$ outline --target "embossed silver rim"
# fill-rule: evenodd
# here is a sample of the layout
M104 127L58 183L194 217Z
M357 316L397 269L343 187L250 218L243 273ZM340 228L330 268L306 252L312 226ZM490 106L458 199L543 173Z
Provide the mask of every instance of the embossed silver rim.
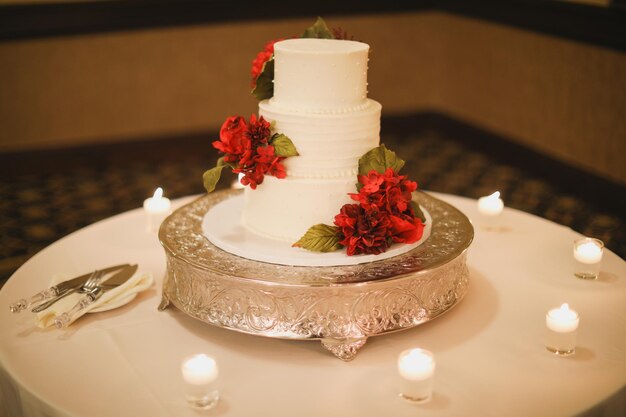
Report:
M449 262L461 255L470 245L473 239L473 228L466 216L454 207L423 192L414 193L413 199L427 209L434 221L430 236L422 245L404 254L385 260L370 263L349 266L313 267L297 267L271 264L249 260L226 252L216 247L205 238L202 231L202 218L213 205L242 192L241 190L225 190L206 195L180 208L170 215L162 224L159 233L159 238L167 254L188 263L195 268L216 274L225 274L235 279L259 281L269 284L304 286L333 286L358 283L366 284L370 282L412 276L436 268Z

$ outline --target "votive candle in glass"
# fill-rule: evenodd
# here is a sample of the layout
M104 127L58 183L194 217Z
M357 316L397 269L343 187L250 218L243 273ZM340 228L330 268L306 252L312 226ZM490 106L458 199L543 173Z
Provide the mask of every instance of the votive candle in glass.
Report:
M152 197L145 199L143 205L146 215L146 220L147 230L151 232L159 231L158 230L163 220L170 214L171 208L171 203L169 199L163 196L163 189L159 186L155 191Z
M398 369L400 384L400 396L408 401L416 403L421 403L429 401L432 397L435 363L434 355L428 350L417 348L402 351L398 359Z
M241 183L241 181L244 176L244 174L243 173L239 173L237 179L232 182L231 185L231 189L242 189L246 187Z
M567 303L563 303L560 307L549 310L546 316L546 325L547 329L546 340L546 348L557 355L562 356L567 356L575 353L576 339L579 322L579 316L577 312L571 309Z
M598 278L600 272L600 268L603 255L604 243L598 239L586 237L574 240L573 254L575 265L574 275L579 278L594 280Z
M203 409L211 409L215 407L219 400L219 394L217 382L218 376L218 368L215 359L204 354L198 354L187 358L183 362L181 368L185 391L185 397L189 405L194 408Z
M496 191L491 195L479 198L477 203L478 211L481 216L482 223L487 228L498 228L498 219L504 208L503 200L500 197L500 192Z

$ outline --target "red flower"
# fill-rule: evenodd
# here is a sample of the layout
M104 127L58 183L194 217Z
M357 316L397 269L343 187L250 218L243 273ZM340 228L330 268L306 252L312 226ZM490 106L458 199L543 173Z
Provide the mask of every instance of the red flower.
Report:
M384 177L380 175L377 171L373 170L366 176L358 176L358 180L363 186L361 190L364 193L372 193L377 192L384 181Z
M417 184L406 177L395 173L392 168L388 168L383 175L374 170L365 175L357 177L362 186L358 194L350 194L353 200L360 203L343 205L333 224L340 227L340 243L346 247L348 256L362 253L369 254L378 254L386 251L393 242L410 244L416 242L422 237L424 225L420 219L416 217L410 203L412 198L411 193L416 190Z
M246 138L244 151L240 155L238 164L245 168L246 167L254 166L254 158L257 153L257 149L262 146L267 146L271 135L270 124L261 116L258 120L255 115L252 115L246 131L244 134Z
M389 238L391 223L390 218L386 212L378 210L377 206L371 206L366 209L363 205L355 204L346 204L341 208L340 213L334 218L334 224L341 229L341 239L339 243L346 247L347 253L350 256L360 254L379 254L385 251L393 241Z
M271 59L274 53L274 44L283 39L276 39L278 40L273 40L267 43L262 51L258 53L254 60L252 62L251 72L252 80L252 87L254 88L256 84L256 81L261 73L266 62Z
M247 186L248 184L252 190L256 189L257 185L263 182L264 177L263 173L253 168L248 170L236 169L232 171L236 173L243 172L244 174L240 181L242 185Z
M244 176L241 180L242 185L250 185L251 189L256 189L257 185L262 183L265 175L271 175L281 179L286 177L286 170L281 162L286 158L275 155L274 146L268 145L258 147L252 157L247 164L233 170L233 172L238 173L243 172Z
M224 161L236 165L232 172L245 174L241 180L242 185L249 185L252 189L256 189L257 185L262 183L265 175L272 175L278 178L286 178L286 171L282 162L285 158L276 155L274 147L268 144L272 136L269 122L262 117L252 115L248 124L242 116L229 117L223 125L220 131L220 140L213 142L213 146L224 154Z
M394 242L410 244L417 242L423 236L424 225L420 219L413 216L405 215L403 216L390 216L391 226L392 234L391 232L391 237Z
M350 194L352 199L366 205L374 205L394 215L407 214L414 215L410 207L411 193L417 189L417 183L408 180L406 176L400 175L395 173L392 168L388 168L383 175L372 169L366 176L358 176L359 183L363 185L358 194Z
M267 145L271 136L270 123L265 120L262 115L258 120L255 115L251 115L247 133L246 133L251 142L251 148L255 148Z
M257 150L257 155L255 159L256 166L260 168L264 173L269 173L269 174L278 178L286 178L286 170L281 162L286 158L275 155L275 150L273 146L269 145L270 146L260 147Z
M245 119L240 116L232 116L227 119L222 126L220 132L220 140L212 143L214 147L225 154L224 160L227 162L237 162L249 146L249 140L245 135L248 129Z

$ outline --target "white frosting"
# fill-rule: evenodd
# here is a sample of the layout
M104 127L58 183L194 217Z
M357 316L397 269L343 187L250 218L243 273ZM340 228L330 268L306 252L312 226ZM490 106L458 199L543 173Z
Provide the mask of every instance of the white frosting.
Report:
M263 183L254 190L246 189L242 223L247 229L262 236L294 243L301 238L310 227L320 223L331 225L343 205L354 201L347 194L356 192L358 161L363 154L379 145L381 104L366 97L367 54L369 45L351 41L308 39L294 39L275 43L275 73L274 98L259 103L259 114L269 121L274 122L274 131L285 134L293 141L300 156L285 158L287 178L283 179L266 176Z
M278 179L271 176L266 176L263 183L258 186L256 190L245 189L245 203L242 215L242 223L244 227L262 236L294 243L302 237L311 226L321 223L332 225L335 215L339 213L339 209L345 204L353 202L347 193L356 192L355 185L356 177L345 177L334 179L315 180L311 179L291 178Z
M368 99L366 108L359 111L340 115L304 114L284 111L275 108L271 102L264 101L259 104L259 112L266 120L275 122L274 130L288 136L294 144L300 156L286 158L284 162L288 177L311 178L334 178L342 176L350 176L356 181L358 160L363 154L379 145L381 105L377 102Z
M367 90L367 68L369 45L353 41L342 41L323 39L291 39L278 42L274 45L275 68L274 73L274 96L270 101L276 108L288 110L292 112L321 113L342 113L361 109L366 106Z

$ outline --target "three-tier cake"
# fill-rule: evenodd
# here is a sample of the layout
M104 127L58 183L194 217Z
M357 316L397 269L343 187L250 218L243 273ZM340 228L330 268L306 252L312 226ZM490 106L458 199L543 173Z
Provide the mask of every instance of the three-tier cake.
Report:
M274 96L259 103L259 114L267 120L274 123L274 130L289 136L300 155L287 158L284 163L288 175L283 180L268 175L256 190L246 189L245 194L246 201L242 220L245 227L265 236L295 242L312 226L319 223L332 223L342 206L352 201L348 194L356 192L359 157L379 145L381 104L367 97L368 44L353 41L318 39L292 39L275 43L274 48Z

